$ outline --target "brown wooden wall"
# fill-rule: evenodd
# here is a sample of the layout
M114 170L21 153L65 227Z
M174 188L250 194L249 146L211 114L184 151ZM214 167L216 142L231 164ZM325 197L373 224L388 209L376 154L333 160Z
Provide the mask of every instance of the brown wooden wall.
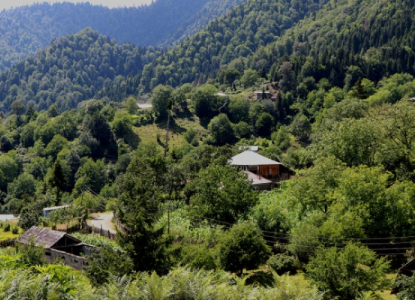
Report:
M279 165L265 165L263 166L259 166L259 171L262 176L269 179L274 179L278 177L279 175Z

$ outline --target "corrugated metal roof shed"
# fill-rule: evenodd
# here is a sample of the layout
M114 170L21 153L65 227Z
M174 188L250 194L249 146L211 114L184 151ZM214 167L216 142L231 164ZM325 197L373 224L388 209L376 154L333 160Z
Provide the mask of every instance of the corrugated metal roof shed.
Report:
M22 235L20 239L20 243L27 244L29 243L31 237L33 237L35 242L35 246L42 246L42 244L44 248L50 248L56 244L56 243L67 235L65 232L61 232L33 226ZM68 235L71 239L77 242L82 242L74 237Z
M43 211L51 210L55 210L63 208L69 207L69 205L62 205L64 206L59 206L51 207L43 208Z
M243 152L238 155L235 156L229 160L229 164L233 166L251 166L272 165L282 165L281 163L274 161L254 152L248 150L248 151Z

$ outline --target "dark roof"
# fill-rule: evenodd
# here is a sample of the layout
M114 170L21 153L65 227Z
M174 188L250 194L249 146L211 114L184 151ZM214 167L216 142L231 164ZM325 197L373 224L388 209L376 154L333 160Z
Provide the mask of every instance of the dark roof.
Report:
M415 271L415 258L409 261L398 270L398 274L403 274L408 275Z
M50 248L54 245L60 240L64 237L67 236L76 242L80 242L82 241L76 238L66 234L65 232L61 232L33 226L22 235L20 239L20 243L27 244L29 243L31 237L34 237L35 245L39 246L43 245L44 248Z
M404 265L400 268L399 267L398 272L397 276L399 277L399 275L412 276L415 270L415 258L409 261ZM396 285L393 286L391 294L395 294L399 293L399 291Z

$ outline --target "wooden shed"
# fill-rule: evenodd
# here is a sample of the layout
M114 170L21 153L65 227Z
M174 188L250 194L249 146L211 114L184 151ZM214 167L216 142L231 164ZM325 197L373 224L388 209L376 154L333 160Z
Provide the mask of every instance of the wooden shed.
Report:
M85 244L80 240L64 232L46 229L33 226L23 234L19 240L19 243L29 245L33 239L35 247L43 247L45 250L45 258L47 262L53 262L57 259L62 260L67 265L77 269L81 269L88 264L86 256L91 256L91 249L96 247L91 245Z

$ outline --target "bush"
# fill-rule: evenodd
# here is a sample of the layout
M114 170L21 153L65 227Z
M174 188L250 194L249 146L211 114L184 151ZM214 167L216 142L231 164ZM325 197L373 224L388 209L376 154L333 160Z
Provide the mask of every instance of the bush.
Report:
M345 248L341 249L334 248L321 248L317 250L315 256L306 267L307 277L316 285L318 289L325 292L327 297L331 299L355 299L363 292L367 292L380 290L388 286L389 282L386 277L387 272L389 269L389 263L384 256L378 260L376 253L363 246L348 244Z
M12 229L12 233L14 234L18 234L19 232L19 228L16 226L15 225Z
M85 270L87 275L91 282L94 286L98 286L108 282L111 274L118 277L127 276L133 272L133 267L134 267L132 259L124 252L122 252L105 245L98 250L94 249L92 250L92 254L89 259L89 266Z
M197 131L192 127L190 127L186 132L185 134L184 132L184 137L186 141L190 144L195 139L197 135Z
M222 238L219 244L219 258L221 266L227 271L236 272L242 275L243 269L250 270L257 269L261 264L265 263L271 253L271 252L265 241L261 236L261 232L253 223L245 222L233 226L229 232Z
M274 118L268 113L262 113L257 120L256 119L255 126L257 131L260 136L266 136L270 135L274 122Z
M182 251L182 259L181 264L186 265L193 269L197 270L201 269L208 270L215 270L217 267L216 259L214 249L209 248L205 245L201 245L197 244L198 245L187 245L183 246Z
M246 138L250 138L252 135L252 129L250 125L249 125L245 122L242 121L234 125L234 130L236 135L239 139Z
M415 300L415 276L409 276L401 275L397 277L396 284L395 284L399 291L398 295L397 293L397 298L400 300Z
M4 226L4 232L9 232L11 228L11 224L7 222L6 222Z
M278 275L281 275L288 272L293 275L297 271L295 267L295 260L293 257L283 254L279 254L272 256L267 262L267 263L272 269L276 271Z

